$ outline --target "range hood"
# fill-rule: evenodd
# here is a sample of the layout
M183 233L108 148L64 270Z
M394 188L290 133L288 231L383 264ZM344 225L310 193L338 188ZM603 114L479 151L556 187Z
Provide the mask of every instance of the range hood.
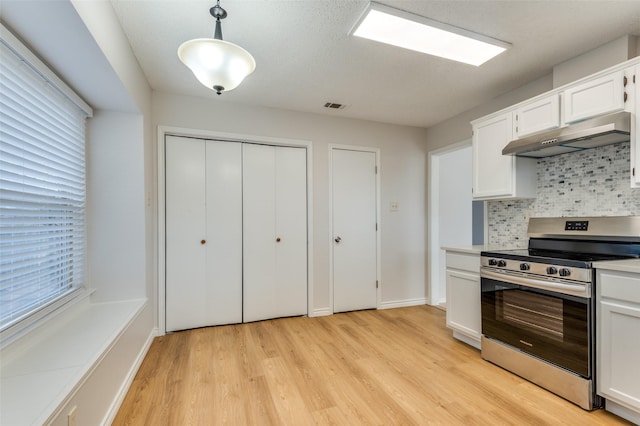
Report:
M502 155L514 155L524 157L541 158L618 143L630 141L631 114L625 111L596 117L566 127L542 132L509 142L502 151Z

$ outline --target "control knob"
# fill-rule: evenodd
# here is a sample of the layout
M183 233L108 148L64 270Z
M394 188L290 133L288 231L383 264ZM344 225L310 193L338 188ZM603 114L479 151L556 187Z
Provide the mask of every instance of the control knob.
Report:
M548 266L546 270L547 274L552 275L558 273L558 272L557 268L553 266Z
M495 259L489 259L488 263L490 267L491 266L496 266L497 264L497 260Z
M507 262L504 260L499 260L497 264L498 267L505 267L507 266Z
M531 270L530 269L530 265L527 263L521 263L520 266L520 270L525 271Z
M566 268L563 268L559 270L559 275L563 277L569 276L571 273L570 269Z

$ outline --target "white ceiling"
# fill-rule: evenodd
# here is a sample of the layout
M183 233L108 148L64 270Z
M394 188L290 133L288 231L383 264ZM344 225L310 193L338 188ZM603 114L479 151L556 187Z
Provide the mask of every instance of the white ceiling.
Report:
M222 25L224 39L244 47L256 58L257 68L237 89L218 95L200 85L191 73L179 60L176 53L178 46L189 38L212 37L215 22L208 12L216 0L111 0L137 58L153 90L210 98L211 102L247 104L424 127L433 125L549 73L554 65L627 34L640 35L640 1L455 1L406 1L382 0L384 4L512 43L511 49L479 67L471 66L349 36L349 31L369 2L361 0L221 0L229 15ZM336 111L323 108L326 101L347 104L347 108Z

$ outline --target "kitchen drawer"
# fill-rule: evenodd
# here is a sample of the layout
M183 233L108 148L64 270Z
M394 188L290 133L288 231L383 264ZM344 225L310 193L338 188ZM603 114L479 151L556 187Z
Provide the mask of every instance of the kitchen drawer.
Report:
M637 274L633 274L622 272L598 271L596 284L597 288L597 292L602 298L615 299L640 304L640 276Z
M446 255L446 268L457 269L479 274L480 268L480 258L479 254L470 254L451 252L448 251Z

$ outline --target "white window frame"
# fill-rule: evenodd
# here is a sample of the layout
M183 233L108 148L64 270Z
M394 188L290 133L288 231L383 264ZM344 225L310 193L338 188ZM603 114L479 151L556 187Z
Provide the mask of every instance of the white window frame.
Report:
M33 328L44 322L44 320L61 311L73 301L78 300L89 294L85 287L86 243L86 214L84 210L86 203L86 175L83 157L81 168L82 174L79 180L83 188L78 190L81 194L81 206L76 206L82 217L77 223L76 231L66 231L69 235L80 237L76 247L80 247L78 258L81 265L78 269L74 265L74 275L69 289L41 303L35 308L14 317L0 325L0 347L4 347ZM0 24L0 43L12 52L24 67L11 70L21 71L24 75L28 75L48 90L51 98L57 98L56 102L57 106L65 103L71 112L77 107L75 121L79 116L82 123L78 123L77 132L82 134L82 142L86 145L84 126L84 120L93 115L92 108L85 102L16 37L5 27ZM84 158L84 148L78 151ZM5 84L11 79L6 78ZM76 135L76 141L81 140ZM7 97L7 102L11 99Z

